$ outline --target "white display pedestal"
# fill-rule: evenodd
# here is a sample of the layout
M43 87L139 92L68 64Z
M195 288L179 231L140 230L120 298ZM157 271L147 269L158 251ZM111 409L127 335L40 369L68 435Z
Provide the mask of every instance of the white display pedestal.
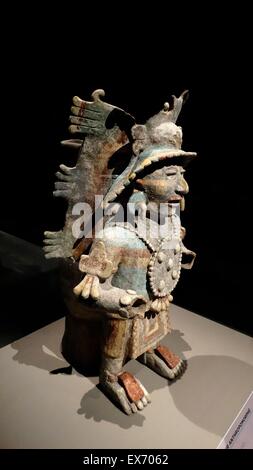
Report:
M5 347L0 350L0 375L1 379L0 402L0 448L11 449L54 448L58 449L71 448L93 449L100 448L165 448L216 448L252 390L253 390L253 339L240 333L176 306L171 307L171 321L174 331L162 342L175 352L188 360L188 367L182 378L170 384L147 368L135 361L128 362L126 369L137 376L152 395L152 403L147 408L135 415L128 417L112 405L96 386L98 377L86 378L75 372L71 375L50 375L50 371L67 365L59 353L64 326L64 319L53 323Z

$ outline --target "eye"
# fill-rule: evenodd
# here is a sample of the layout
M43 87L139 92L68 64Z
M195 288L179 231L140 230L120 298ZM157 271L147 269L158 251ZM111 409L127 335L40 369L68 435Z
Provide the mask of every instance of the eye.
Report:
M175 170L168 170L165 172L167 176L175 176L177 174Z

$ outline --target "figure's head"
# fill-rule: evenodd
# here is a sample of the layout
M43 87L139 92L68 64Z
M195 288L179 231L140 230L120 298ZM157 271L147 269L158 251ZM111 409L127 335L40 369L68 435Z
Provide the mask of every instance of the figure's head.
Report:
M179 203L183 210L184 194L188 193L188 186L183 175L185 167L192 158L196 157L196 152L187 152L182 149L182 127L175 125L183 104L188 95L188 92L183 92L178 99L173 95L173 105L171 108L169 103L165 103L163 109L157 114L153 116L143 125L136 124L132 128L132 146L134 154L128 166L115 181L108 192L105 198L105 205L113 201L123 192L125 187L129 185L133 182L136 189L141 189L146 195L148 200L154 203Z
M164 166L149 173L145 176L136 180L137 185L145 192L149 201L153 201L157 203L178 203L183 201L184 195L188 193L189 189L188 185L184 177L185 170L182 166L174 165Z

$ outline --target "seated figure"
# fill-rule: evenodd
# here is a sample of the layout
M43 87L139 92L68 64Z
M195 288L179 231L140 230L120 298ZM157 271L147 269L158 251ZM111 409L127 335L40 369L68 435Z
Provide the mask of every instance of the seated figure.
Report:
M160 342L170 332L169 307L173 299L172 293L179 279L181 268L191 269L196 255L185 247L183 242L185 231L180 222L180 211L184 209L184 198L189 190L184 174L187 165L197 154L182 150L182 129L175 124L188 93L184 92L179 98L173 97L172 106L165 102L163 110L148 120L144 126L136 124L133 117L122 110L102 101L103 90L96 90L92 95L93 101L88 102L74 96L70 119L70 132L78 135L79 139L66 140L62 144L79 149L77 165L73 169L61 164L54 194L68 200L65 225L60 232L45 232L45 257L62 257L61 270L63 295L69 310L66 320L62 348L63 355L70 365L85 374L90 372L99 374L100 387L110 399L129 415L140 410L150 402L150 396L142 383L125 369L127 361L135 359L167 379L172 380L184 371L186 363Z

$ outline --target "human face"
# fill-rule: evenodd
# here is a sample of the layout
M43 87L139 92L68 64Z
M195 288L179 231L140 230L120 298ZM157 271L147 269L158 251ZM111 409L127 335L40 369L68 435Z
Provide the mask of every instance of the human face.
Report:
M176 203L180 203L180 206L183 206L184 202L184 195L189 192L189 188L184 176L185 171L182 166L172 165L170 166L165 166L160 169L158 169L141 179L136 180L142 187L144 191L147 195L149 200L158 203L167 203L171 204Z

